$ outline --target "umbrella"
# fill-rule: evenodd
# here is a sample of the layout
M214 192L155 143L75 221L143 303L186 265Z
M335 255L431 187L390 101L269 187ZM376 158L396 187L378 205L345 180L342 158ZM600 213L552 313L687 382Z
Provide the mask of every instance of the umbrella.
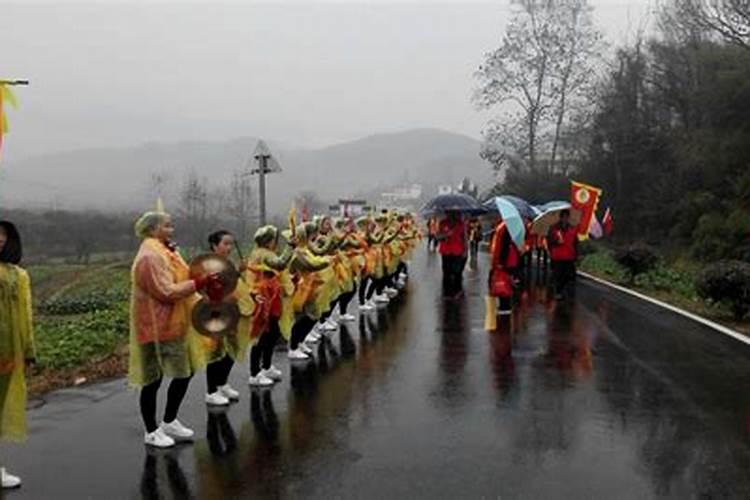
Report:
M508 231L514 243L519 250L524 247L526 233L523 218L514 204L505 198L501 197L495 197L492 201L495 205L497 211L506 225Z
M486 213L487 210L475 199L467 195L460 193L451 193L449 194L442 194L437 196L428 202L420 211L422 214L427 216L454 211L470 215L480 215Z
M494 198L491 198L484 203L485 207L491 210L496 209L495 199L498 198L506 200L512 204L518 211L521 216L525 219L533 220L535 218L541 213L537 207L533 206L526 201L519 197L511 195L502 195Z
M553 201L536 208L542 212L532 221L531 232L538 235L546 235L551 227L559 221L560 213L565 210L570 210L570 224L574 226L578 224L582 213L578 210L573 208L569 202L561 201Z

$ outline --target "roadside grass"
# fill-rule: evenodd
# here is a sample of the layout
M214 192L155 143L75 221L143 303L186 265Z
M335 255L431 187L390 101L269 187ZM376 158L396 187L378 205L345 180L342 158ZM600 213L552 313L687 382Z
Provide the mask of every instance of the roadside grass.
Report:
M650 271L637 276L634 283L629 282L627 270L615 260L612 251L596 245L594 251L584 256L579 263L580 270L619 285L634 289L649 296L684 309L730 327L750 336L750 320L739 322L735 321L730 310L722 305L711 304L700 298L696 290L695 282L702 266L694 261L683 259L668 260L663 259Z

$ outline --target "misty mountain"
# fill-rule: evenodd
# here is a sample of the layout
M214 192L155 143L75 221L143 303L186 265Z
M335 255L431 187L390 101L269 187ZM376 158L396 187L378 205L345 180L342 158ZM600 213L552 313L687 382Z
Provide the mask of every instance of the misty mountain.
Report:
M0 198L5 206L28 207L94 208L108 210L141 209L152 204L156 195L155 176L161 177L162 192L168 205L178 203L180 188L191 170L207 182L210 188L225 186L230 182L233 172L247 168L258 140L250 136L223 142L148 143L138 147L79 150L36 157L6 164L0 171ZM285 210L293 196L303 191L314 191L323 201L334 201L341 197L370 196L403 184L421 183L429 195L441 184L456 184L466 175L482 186L492 182L492 170L478 156L479 142L466 136L434 129L417 129L403 132L373 135L359 140L318 149L305 149L268 141L270 149L277 157L283 171L271 175L268 180L269 211Z

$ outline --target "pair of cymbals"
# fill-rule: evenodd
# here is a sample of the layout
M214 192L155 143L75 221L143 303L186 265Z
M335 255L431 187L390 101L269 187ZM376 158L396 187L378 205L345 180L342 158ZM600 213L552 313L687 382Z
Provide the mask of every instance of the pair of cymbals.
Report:
M204 297L194 306L192 314L192 323L196 331L203 335L214 337L223 336L236 330L240 315L238 305L224 301L236 288L239 277L239 273L230 260L215 254L205 254L197 257L190 262L190 279L202 279L211 275L221 285L220 300L210 300L204 292Z

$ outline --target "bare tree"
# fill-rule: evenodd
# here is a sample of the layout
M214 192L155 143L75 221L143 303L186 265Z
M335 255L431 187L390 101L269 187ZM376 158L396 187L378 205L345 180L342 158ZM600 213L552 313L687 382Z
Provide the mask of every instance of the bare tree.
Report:
M180 234L184 235L188 245L193 248L201 247L205 236L209 230L210 226L209 214L210 216L208 189L206 180L201 180L194 171L191 170L185 180L180 193L180 199L181 205L178 213L182 226L180 229Z
M750 49L750 0L672 0L671 5L667 5L667 9L672 11L673 20L694 30L699 30L703 31L746 49Z
M227 191L225 213L231 217L233 225L238 237L243 240L249 236L249 232L256 220L256 202L254 194L254 187L249 170L237 170L233 172L231 181Z
M484 134L485 140L482 156L497 165L505 159L505 150L523 157L532 173L539 170L539 152L542 147L549 153L549 160L545 164L549 172L554 170L568 118L576 106L587 105L586 93L594 78L597 55L603 50L602 36L593 25L590 8L585 0L513 0L516 11L508 25L500 47L486 55L485 62L475 74L481 84L473 97L480 109L502 108L501 118L490 121Z

